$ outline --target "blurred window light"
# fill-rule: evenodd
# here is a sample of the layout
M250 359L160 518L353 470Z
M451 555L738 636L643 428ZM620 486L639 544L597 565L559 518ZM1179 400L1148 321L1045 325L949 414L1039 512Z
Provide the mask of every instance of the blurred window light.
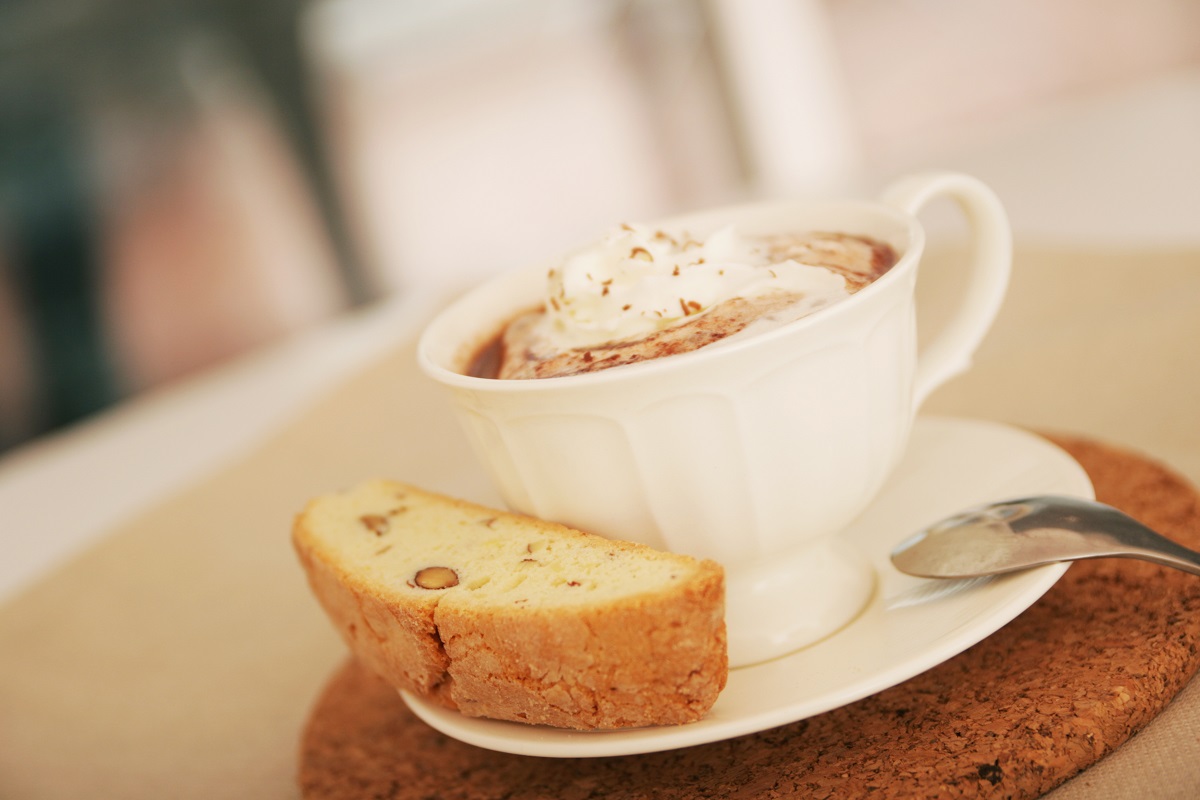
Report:
M581 1L455 2L436 6L357 0L329 0L315 4L304 26L323 108L322 117L346 207L378 285L390 292L416 282L458 285L527 261L548 258L621 221L652 217L690 205L724 200L740 189L740 168L702 14L696 3L644 3Z

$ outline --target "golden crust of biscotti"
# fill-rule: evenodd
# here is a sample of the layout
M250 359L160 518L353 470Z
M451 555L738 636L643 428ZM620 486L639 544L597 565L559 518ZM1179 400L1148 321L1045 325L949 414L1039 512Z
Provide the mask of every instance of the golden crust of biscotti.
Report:
M719 565L591 535L540 520L490 509L390 481L375 481L352 490L314 500L295 520L292 539L313 591L354 655L394 687L425 696L468 715L583 729L602 729L692 722L703 716L714 703L727 677L723 571ZM423 567L446 567L456 583L444 588L422 588L418 575Z

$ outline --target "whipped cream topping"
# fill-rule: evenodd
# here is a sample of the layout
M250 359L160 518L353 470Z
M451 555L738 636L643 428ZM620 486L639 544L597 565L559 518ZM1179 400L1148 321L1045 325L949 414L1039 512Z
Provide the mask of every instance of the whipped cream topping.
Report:
M733 297L752 298L778 292L799 296L810 311L850 295L843 276L825 267L802 264L794 260L773 260L764 242L742 236L730 225L699 241L683 231L671 231L624 224L593 245L572 254L548 273L544 314L538 324L537 337L558 349L586 348L641 337L689 321Z

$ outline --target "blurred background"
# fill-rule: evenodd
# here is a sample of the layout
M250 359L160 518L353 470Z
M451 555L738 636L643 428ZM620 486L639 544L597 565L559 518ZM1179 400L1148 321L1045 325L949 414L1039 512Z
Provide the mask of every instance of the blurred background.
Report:
M573 246L618 222L755 197L874 194L892 176L923 167L965 168L993 185L1005 200L1020 234L1051 240L1081 235L1099 209L1123 219L1122 236L1160 243L1200 243L1200 204L1153 202L1165 184L1194 199L1200 140L1200 2L1186 0L446 0L6 0L0 4L0 451L90 416L101 409L420 286L464 287L502 269ZM1115 97L1130 109L1102 141L1088 132ZM1025 157L1036 130L1040 158Z

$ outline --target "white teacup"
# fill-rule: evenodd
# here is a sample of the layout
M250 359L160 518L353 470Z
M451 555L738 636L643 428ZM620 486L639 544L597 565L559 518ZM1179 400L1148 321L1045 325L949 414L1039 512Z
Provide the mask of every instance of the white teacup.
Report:
M424 371L448 388L468 437L510 508L595 533L719 561L727 571L726 613L732 666L751 664L794 651L839 630L861 610L873 592L874 574L864 557L839 540L837 533L868 505L905 449L916 410L930 391L965 368L1001 306L1011 261L1011 235L1004 210L992 191L971 176L933 172L900 180L884 192L881 202L773 202L706 211L657 223L703 235L731 222L746 235L822 230L865 235L891 244L899 258L891 270L853 295L783 327L690 352L592 373L535 380L499 380L463 375L469 357L511 317L540 303L549 264L539 264L492 280L459 299L435 319L421 338L418 355ZM914 290L926 234L915 216L930 199L946 196L958 202L970 225L973 243L966 297L942 331L917 351Z

